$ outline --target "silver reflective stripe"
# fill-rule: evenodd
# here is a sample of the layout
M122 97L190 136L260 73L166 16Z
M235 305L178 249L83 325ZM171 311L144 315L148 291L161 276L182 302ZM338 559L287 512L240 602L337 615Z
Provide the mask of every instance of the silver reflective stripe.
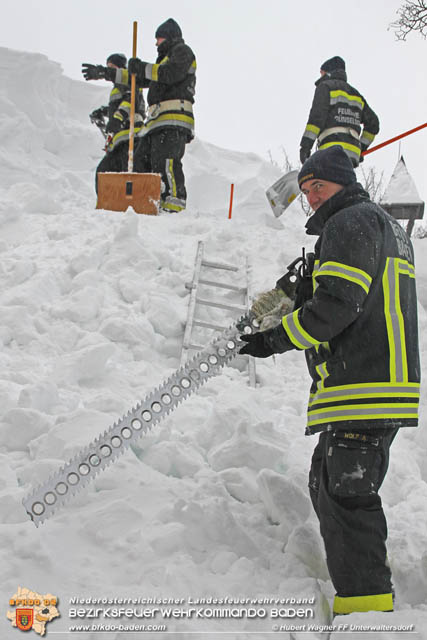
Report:
M149 63L147 63L145 67L145 78L152 80L152 76L153 64Z
M349 266L333 262L325 262L320 267L316 273L316 278L319 276L329 275L341 277L354 281L368 293L373 279L366 273L361 270L353 268Z
M311 139L315 141L317 138L317 136L313 131L305 129L303 136L304 137Z
M355 99L352 99L341 94L335 97L330 96L330 105L334 105L338 103L344 103L354 108L361 110L363 109L363 107L359 100L355 96Z
M390 418L402 416L405 417L415 417L418 413L418 404L411 406L389 405L384 404L383 406L377 406L372 407L364 405L357 405L328 410L327 411L319 410L308 411L308 424L333 420L336 419L361 419L369 417L378 418Z
M319 344L319 341L313 338L299 326L298 310L294 311L294 312L283 317L282 321L282 325L293 344L302 349L307 349L311 348L317 344Z
M143 137L148 133L157 128L168 126L177 126L188 130L194 134L194 122L189 122L178 120L173 118L173 114L171 114L171 118L159 121L153 120L147 123L141 130L138 137Z
M323 131L318 137L318 142L320 145L321 141L330 135L342 133L345 134L350 135L359 141L359 136L357 132L353 129L348 127L333 127ZM307 135L307 133L304 134Z
M402 313L400 307L398 277L399 279L398 262L394 259L387 258L387 263L383 278L385 313L389 343L390 357L390 378L392 382L403 382L407 380L407 375L406 358L403 353L406 349L404 331Z
M395 395L396 397L409 396L419 397L420 387L419 385L412 386L388 385L386 384L382 385L378 385L349 388L344 387L330 390L326 389L319 390L310 400L310 404L318 402L324 402L330 399L341 398L348 398L351 396L362 396L366 398L370 396L378 396L385 397L391 394Z
M176 196L176 183L174 174L173 169L173 159L171 158L166 158L165 163L165 172L167 179L169 187L170 194L173 196Z
M149 106L147 112L149 118L154 118L161 113L168 111L185 111L193 113L193 106L191 102L187 100L182 100L174 99L160 102Z

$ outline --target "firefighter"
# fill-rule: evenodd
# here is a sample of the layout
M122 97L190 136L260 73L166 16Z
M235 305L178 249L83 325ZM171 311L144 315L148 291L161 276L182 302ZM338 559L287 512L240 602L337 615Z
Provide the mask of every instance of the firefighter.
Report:
M162 177L161 209L168 212L177 212L185 209L187 197L182 162L186 145L194 138L194 121L193 108L196 79L196 60L193 52L183 39L181 28L171 17L159 26L155 34L158 56L156 62L152 64L134 58L129 61L129 71L136 74L138 83L148 88L147 101L148 105L147 118L135 151L135 162L138 170L159 173Z
M334 614L373 610L388 611L393 609L391 573L386 554L387 525L378 493L388 467L390 446L400 427L417 426L420 389L420 376L414 258L411 241L399 223L373 202L358 183L351 162L339 145L315 153L305 162L298 175L300 188L314 211L306 225L307 234L320 236L297 286L294 310L283 316L277 327L241 337L246 344L239 352L262 358L295 349L304 351L312 383L309 401L306 435L320 433L309 473L309 490L324 542L330 575L335 588ZM276 283L279 288L287 279L286 274Z
M107 135L105 149L105 155L96 169L95 188L98 193L98 172L126 172L128 167L129 132L131 99L130 92L129 74L126 68L126 56L121 53L114 53L107 58L106 67L99 65L92 65L85 62L82 66L82 72L86 80L93 80L104 79L113 82L113 87L110 93L109 104L98 109L91 113L91 119L100 122L105 117L109 118L105 130ZM135 136L142 129L145 114L145 106L142 87L137 86L135 105Z
M315 82L316 88L307 124L300 143L300 160L302 165L309 156L313 145L316 140L319 149L325 149L333 145L340 145L348 155L354 167L357 167L364 157L359 154L367 149L374 139L379 130L379 121L377 116L357 89L348 84L344 61L340 56L335 56L321 65L320 72L320 78Z

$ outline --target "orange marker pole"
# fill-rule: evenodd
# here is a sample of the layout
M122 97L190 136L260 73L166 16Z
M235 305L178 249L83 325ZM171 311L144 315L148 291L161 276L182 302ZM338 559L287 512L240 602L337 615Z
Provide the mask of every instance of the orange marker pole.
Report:
M233 196L234 192L234 185L232 182L231 186L230 195L230 199L229 212L228 219L231 219L232 215Z

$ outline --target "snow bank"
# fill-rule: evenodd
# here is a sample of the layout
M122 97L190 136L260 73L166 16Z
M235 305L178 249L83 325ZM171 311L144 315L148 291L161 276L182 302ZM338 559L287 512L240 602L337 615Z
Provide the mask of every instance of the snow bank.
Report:
M51 631L67 632L70 597L149 597L314 598L315 621L320 625L330 623L328 600L333 596L316 519L308 499L307 473L315 440L303 437L309 383L303 356L295 352L257 363L258 389L249 388L246 370L228 368L187 401L46 524L36 530L20 503L25 494L178 368L189 296L185 283L191 281L198 240L204 240L206 257L243 266L248 255L252 260L254 293L270 288L302 247L312 248L303 230L304 218L296 203L279 222L271 213L264 191L278 176L278 170L255 155L223 150L197 139L188 147L185 162L190 205L184 215L154 217L94 211L93 172L101 154L102 136L89 124L88 111L105 101L106 89L64 78L58 65L41 56L2 49L0 104L3 139L0 184L0 359L0 397L3 409L0 428L1 595L4 607L18 586L57 594L62 617L51 623ZM420 634L427 621L427 524L426 401L423 396L421 428L402 432L393 446L390 471L382 489L389 525L389 553L397 595L395 614L348 617L345 622L413 623ZM167 621L169 634L155 633L155 638L191 638L195 631L232 632L228 637L266 637L274 621L260 617L252 619L179 619ZM427 353L427 316L420 307L422 356ZM235 182L235 206L232 220L227 220L230 182ZM416 242L417 257L427 281L424 243ZM0 616L1 637L12 637L8 620ZM295 631L292 638L319 638L320 631L302 635ZM97 638L95 631L80 637ZM396 637L384 631L383 639Z

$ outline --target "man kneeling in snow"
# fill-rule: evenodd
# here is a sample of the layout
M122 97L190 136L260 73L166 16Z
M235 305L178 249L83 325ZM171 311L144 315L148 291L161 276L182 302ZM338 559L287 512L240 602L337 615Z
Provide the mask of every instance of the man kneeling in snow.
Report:
M306 223L307 234L319 236L306 276L297 285L294 311L284 314L276 327L241 337L246 344L239 352L262 358L293 349L304 350L312 383L308 409L307 435L321 432L314 452L309 477L309 490L325 545L329 572L336 591L333 608L335 614L374 610L389 611L393 609L391 573L386 554L387 525L378 492L388 468L390 446L400 427L417 425L420 382L416 295L413 247L402 227L379 206L370 201L369 196L356 181L356 175L350 161L339 145L315 152L304 164L298 176L299 186L315 212Z

